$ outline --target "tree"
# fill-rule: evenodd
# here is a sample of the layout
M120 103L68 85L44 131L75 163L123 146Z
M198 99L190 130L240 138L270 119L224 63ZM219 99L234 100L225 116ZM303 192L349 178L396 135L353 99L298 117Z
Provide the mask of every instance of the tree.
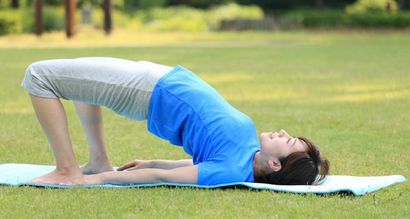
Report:
M74 0L65 0L65 21L66 35L69 39L70 38L75 34L75 19L76 1Z
M106 34L110 34L112 30L112 1L110 0L104 0L104 6L103 4L104 12L104 29Z
M315 3L316 7L321 8L323 7L323 0L315 0Z
M11 6L14 10L15 9L19 8L19 0L12 0L11 2Z
M42 34L43 30L43 4L44 4L43 0L35 0L35 32L39 37Z

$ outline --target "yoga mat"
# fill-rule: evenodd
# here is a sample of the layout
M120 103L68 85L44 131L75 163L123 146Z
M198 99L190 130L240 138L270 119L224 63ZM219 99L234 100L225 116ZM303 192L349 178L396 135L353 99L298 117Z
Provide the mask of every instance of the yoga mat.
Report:
M321 194L348 193L356 195L364 195L368 193L376 191L394 184L405 182L406 178L400 175L380 176L356 176L334 175L329 175L321 185L304 185L288 186L257 183L242 182L222 184L210 186L197 185L193 184L162 183L154 184L138 184L116 185L109 184L97 185L70 186L38 184L27 184L27 181L51 171L56 167L49 165L19 164L8 163L8 164L0 164L0 185L9 186L30 186L54 188L137 188L162 186L185 187L206 188L210 189L236 187L246 187L251 189L264 190L270 190L280 192L284 192L304 194Z

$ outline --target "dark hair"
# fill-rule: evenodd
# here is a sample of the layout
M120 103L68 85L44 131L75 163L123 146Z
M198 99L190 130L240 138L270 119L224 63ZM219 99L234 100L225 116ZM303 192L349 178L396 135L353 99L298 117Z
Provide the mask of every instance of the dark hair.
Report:
M282 185L310 185L314 183L314 182L319 183L325 178L329 171L329 161L321 156L319 149L314 145L311 141L304 137L298 137L298 139L304 142L307 146L306 152L296 152L292 153L286 157L283 157L279 159L282 167L279 171L270 173L264 176L259 177L254 180L257 182Z

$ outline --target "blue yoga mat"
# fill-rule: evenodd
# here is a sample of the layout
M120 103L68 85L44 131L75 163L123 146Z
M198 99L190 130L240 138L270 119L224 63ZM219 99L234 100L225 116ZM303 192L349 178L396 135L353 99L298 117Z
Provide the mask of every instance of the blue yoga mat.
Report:
M401 183L406 181L405 177L400 175L382 176L366 176L368 177L358 176L329 175L321 185L315 185L311 186L305 185L289 186L275 185L259 183L254 183L242 182L222 184L210 186L206 186L191 184L162 183L154 184L138 184L116 185L109 184L95 185L71 186L36 184L28 184L26 182L36 177L40 176L53 170L56 166L45 165L23 164L9 164L0 164L0 185L11 186L30 186L56 188L139 188L148 187L169 186L184 187L207 188L211 189L233 187L245 187L260 190L270 190L280 192L298 193L307 194L332 194L341 192L354 194L355 195L362 195L373 192L397 183Z

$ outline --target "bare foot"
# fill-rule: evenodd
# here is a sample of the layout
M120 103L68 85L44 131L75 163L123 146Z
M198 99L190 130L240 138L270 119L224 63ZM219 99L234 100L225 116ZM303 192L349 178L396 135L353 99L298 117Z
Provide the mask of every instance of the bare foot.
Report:
M83 174L88 175L101 173L103 172L114 171L114 169L110 163L102 164L94 164L88 163L80 167Z
M73 171L75 172L68 173L55 170L51 172L42 176L36 178L28 182L28 183L35 184L46 184L63 185L72 186L85 184L85 182L84 177L81 172Z

